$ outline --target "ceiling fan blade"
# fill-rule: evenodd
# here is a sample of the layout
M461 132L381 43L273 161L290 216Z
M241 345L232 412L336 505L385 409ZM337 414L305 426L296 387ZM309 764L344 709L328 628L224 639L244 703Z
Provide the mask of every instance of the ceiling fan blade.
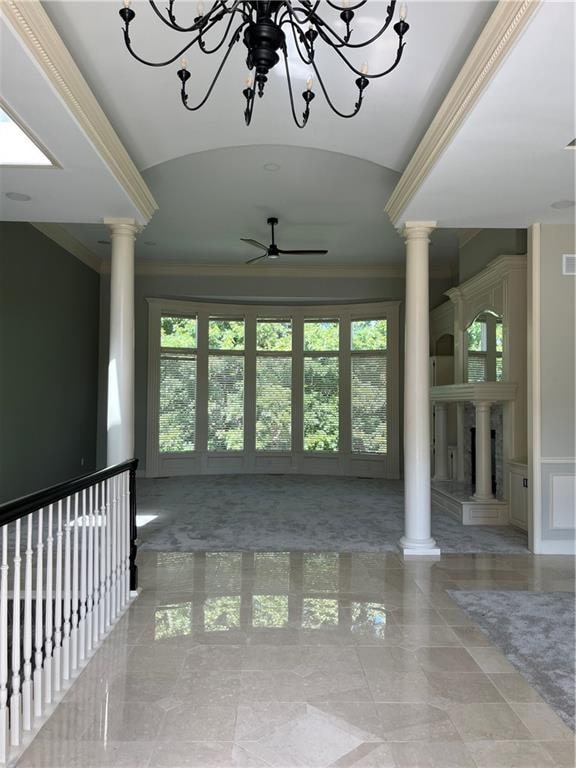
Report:
M247 243L255 247L257 247L266 251L268 251L268 246L266 246L261 243L260 242L253 239L245 238L240 238L242 241Z
M278 252L279 254L298 255L323 255L328 253L328 250L280 250L279 248Z
M249 264L251 264L267 257L267 253L265 253L257 257L251 259L244 263Z

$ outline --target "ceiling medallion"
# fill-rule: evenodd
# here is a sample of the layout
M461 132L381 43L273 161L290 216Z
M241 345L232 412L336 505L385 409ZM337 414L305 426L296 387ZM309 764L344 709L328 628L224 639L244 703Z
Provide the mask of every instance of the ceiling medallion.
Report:
M157 62L147 61L133 51L130 36L130 25L136 14L130 6L132 0L124 0L124 6L119 13L125 24L123 32L126 46L133 57L147 66L160 67L169 65L180 59L180 69L176 72L181 82L181 98L186 110L197 111L207 102L235 44L242 40L247 50L246 63L249 71L255 73L247 77L243 93L246 102L244 114L247 126L251 122L256 94L263 96L269 73L283 57L286 74L291 111L296 126L303 128L308 121L311 101L316 97L312 87L314 75L326 100L333 112L344 118L354 117L361 108L364 92L370 81L384 76L393 71L400 62L405 44L404 37L408 30L405 4L400 7L399 18L393 27L399 39L395 59L389 68L377 73L369 73L366 62L359 70L348 59L349 52L367 47L376 42L387 29L393 20L397 0L389 0L382 26L376 33L366 40L357 41L353 33L352 24L356 11L366 4L367 0L335 2L324 0L320 16L321 0L215 0L207 11L201 1L197 5L197 14L189 26L176 19L175 10L176 0L169 0L164 14L153 0L149 0L154 12L165 25L177 32L189 34L192 38L169 59ZM334 105L315 61L316 48L322 45L328 46L357 77L358 96L351 112L344 113ZM196 105L190 105L187 84L191 76L186 58L181 57L195 46L204 54L213 54L223 49L224 53L215 75L204 96ZM295 104L285 34L292 35L298 56L311 69L302 96L304 108L300 119ZM343 30L337 32L338 18L343 22Z

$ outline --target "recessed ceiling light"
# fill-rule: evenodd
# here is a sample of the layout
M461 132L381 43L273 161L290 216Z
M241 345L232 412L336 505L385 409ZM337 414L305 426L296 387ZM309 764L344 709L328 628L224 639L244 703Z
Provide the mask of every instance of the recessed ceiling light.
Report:
M97 243L103 245L110 245L111 243L111 241L109 240L98 240Z
M9 192L5 194L7 198L14 201L19 201L26 202L31 200L30 196L26 194L14 192Z
M576 149L576 139L575 137L565 148L568 149Z
M156 246L157 244L157 242L155 241L151 241L151 240L149 241L144 241L144 245L149 246Z
M574 200L560 200L551 204L550 208L551 207L555 209L566 209L574 207L576 203Z
M275 172L279 170L281 166L277 163L271 162L263 165L263 169L270 172Z

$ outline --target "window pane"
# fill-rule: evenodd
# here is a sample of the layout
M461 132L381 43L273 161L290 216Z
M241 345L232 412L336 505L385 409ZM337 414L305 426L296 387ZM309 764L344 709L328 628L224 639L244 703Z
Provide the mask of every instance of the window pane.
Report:
M496 344L496 352L503 352L503 329L502 322L498 321L495 326Z
M208 449L217 451L242 450L244 446L243 424L244 420L244 357L225 356L209 356L208 383Z
M496 381L502 381L503 379L503 361L501 356L497 356L496 361Z
M288 597L283 595L253 595L253 618L252 622L254 627L284 627L288 625Z
M339 320L306 320L304 324L304 351L337 351L339 348Z
M291 321L277 321L257 320L257 349L260 351L290 351L292 347L292 326Z
M168 354L164 353L161 358L160 371L159 449L160 453L190 451L195 449L196 396L196 356L181 354Z
M304 590L308 592L337 592L339 585L339 554L331 553L310 554L306 553L303 558L304 562L304 569L303 582Z
M468 340L468 349L474 351L486 351L487 348L486 343L486 322L476 320L467 328Z
M469 353L468 360L468 382L482 382L486 381L486 357L482 354L476 355L472 353Z
M292 385L292 362L290 357L258 357L256 375L256 450L276 450L291 451L291 407Z
M304 598L303 603L302 627L306 629L317 629L324 626L336 626L338 623L338 601L334 599L316 598Z
M163 606L155 610L155 627L154 640L161 640L181 636L192 635L192 602L187 602L174 605Z
M384 319L377 319L373 320L367 319L355 320L351 322L351 339L353 351L366 350L387 350L387 321Z
M304 449L314 451L337 451L339 435L339 362L337 357L304 358Z
M204 606L204 627L206 632L219 631L228 631L240 627L240 596L224 596L206 599Z
M244 320L240 319L210 318L209 323L209 349L234 350L244 350Z
M196 318L189 317L163 316L161 319L161 347L184 348L196 348L197 342L197 322Z
M356 357L352 356L351 382L352 434L352 452L386 453L387 447L387 406L386 357Z
M232 553L216 552L216 553L206 553L206 567L205 572L206 583L210 585L211 590L217 592L240 592L241 586L242 554L238 553Z

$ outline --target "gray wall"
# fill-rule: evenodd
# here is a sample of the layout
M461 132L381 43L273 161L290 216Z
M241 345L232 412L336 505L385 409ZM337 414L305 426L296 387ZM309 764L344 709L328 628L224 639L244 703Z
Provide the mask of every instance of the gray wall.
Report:
M576 253L576 245L574 224L566 225L542 225L540 231L540 259L539 272L540 294L540 326L533 329L534 335L539 333L540 361L540 466L534 466L534 472L540 475L541 499L541 536L545 551L560 551L556 548L563 542L573 551L576 522L575 496L576 472L576 277L562 275L562 255ZM556 549L551 549L546 543L555 545Z
M252 278L192 277L150 277L141 275L136 277L135 296L135 452L140 461L140 469L145 469L145 449L147 406L147 365L148 319L146 298L196 299L205 301L220 300L239 301L332 302L388 300L404 300L404 278L384 279L366 278L362 279L338 278L278 278L260 277ZM98 465L104 467L106 463L106 374L108 350L109 286L109 276L102 276L102 286L100 310L101 316L98 434ZM443 292L453 284L451 279L433 279L430 286L431 307L441 302ZM403 335L401 332L400 345L401 361L403 356ZM403 329L403 309L401 306L399 327Z
M0 500L5 501L88 472L95 468L99 303L99 275L43 235L30 224L0 222Z
M462 283L477 274L483 269L494 259L502 255L521 255L526 254L527 246L527 235L525 229L484 229L475 236L459 249L459 282Z

